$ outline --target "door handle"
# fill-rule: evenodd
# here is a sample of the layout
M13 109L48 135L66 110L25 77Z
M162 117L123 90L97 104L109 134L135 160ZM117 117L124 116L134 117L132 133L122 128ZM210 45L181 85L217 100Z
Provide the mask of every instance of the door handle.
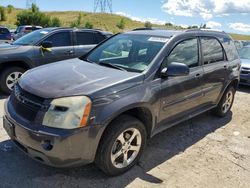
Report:
M72 50L68 50L70 51L66 51L65 54L69 54L70 55L74 54L74 51Z
M195 78L200 78L201 76L200 72L199 74L198 72L195 76Z

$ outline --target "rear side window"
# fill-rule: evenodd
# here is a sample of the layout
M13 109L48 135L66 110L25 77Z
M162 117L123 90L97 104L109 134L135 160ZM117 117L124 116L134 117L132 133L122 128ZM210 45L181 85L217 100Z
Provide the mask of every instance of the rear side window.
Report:
M203 60L204 64L209 64L218 62L223 61L224 61L224 54L223 49L221 45L218 41L217 39L213 38L206 37L202 37L201 39L201 43L203 55Z
M181 63L183 63L190 67L190 68L195 67L199 65L199 55L198 40L196 39L189 39L179 43L172 51L168 57L167 63L170 64L174 62Z
M0 34L9 34L9 30L5 28L0 28Z
M99 43L106 39L106 37L104 35L97 33L96 36L97 43Z
M76 32L76 45L89 45L96 44L95 37L95 33L85 32Z
M44 41L47 41L52 42L52 46L55 47L71 46L71 41L70 32L59 32L61 33L56 33L49 37Z
M220 40L226 52L226 55L229 61L231 61L235 60L239 58L238 54L234 41L229 38L221 38Z

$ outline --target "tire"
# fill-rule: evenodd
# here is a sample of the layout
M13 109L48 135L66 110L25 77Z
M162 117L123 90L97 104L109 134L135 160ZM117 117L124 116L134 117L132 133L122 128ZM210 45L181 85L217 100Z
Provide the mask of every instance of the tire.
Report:
M233 86L229 86L228 88L223 95L218 105L217 106L213 111L214 114L220 117L225 117L230 111L234 101L235 92L236 92L235 88Z
M14 85L25 71L25 69L18 67L9 67L4 69L3 69L0 74L0 90L6 94L10 94L12 90ZM7 84L8 83L10 84Z
M143 151L146 145L147 136L145 127L142 122L135 118L131 116L127 115L122 115L113 122L105 132L100 142L95 160L96 166L100 168L104 173L111 176L115 176L124 173L133 167L137 163L140 158ZM136 135L130 144L129 141L132 135ZM125 160L124 156L127 156L128 159L126 164Z

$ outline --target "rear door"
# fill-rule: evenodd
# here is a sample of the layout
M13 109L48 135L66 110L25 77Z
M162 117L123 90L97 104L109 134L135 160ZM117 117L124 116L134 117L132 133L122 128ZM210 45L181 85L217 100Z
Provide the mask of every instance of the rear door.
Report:
M75 33L74 31L75 36L74 47L75 54L73 55L76 57L80 57L87 53L88 52L94 47L98 44L98 42L96 36L96 32L86 31L76 31Z
M36 58L39 63L40 61L40 64L44 64L59 61L69 59L74 57L74 49L72 39L72 33L69 29L68 31L61 31L54 33L43 40L44 41L51 42L52 44L51 52L49 52L41 51L40 47L38 45L37 50L40 50L39 57Z
M198 38L190 38L179 42L169 55L166 62L167 65L173 62L183 63L189 66L190 70L190 74L186 76L178 76L174 77L162 78L162 83L161 106L159 120L159 124L165 126L171 125L171 123L182 119L198 111L199 111L203 95L201 79L203 75L203 70L200 64L200 54L199 47Z
M227 77L228 62L227 62L225 53L223 48L221 44L217 38L211 37L200 37L201 46L202 52L202 60L204 73L203 80L203 88L205 96L203 99L203 103L208 105L212 105L216 103L220 95L220 94L224 87Z

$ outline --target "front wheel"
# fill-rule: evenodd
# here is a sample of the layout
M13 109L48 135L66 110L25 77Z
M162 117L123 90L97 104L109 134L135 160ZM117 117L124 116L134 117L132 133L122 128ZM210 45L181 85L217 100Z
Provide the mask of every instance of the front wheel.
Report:
M0 77L0 90L3 92L7 94L10 94L13 89L13 88L16 83L20 78L25 71L23 68L17 67L8 67L10 68L6 68L1 72Z
M235 87L230 86L226 91L223 96L217 107L213 110L214 114L218 116L223 117L227 115L231 109L232 106L234 101L235 92L236 92L234 88Z
M141 155L146 144L146 132L145 127L142 122L135 118L131 116L123 115L117 119L110 125L108 129L104 134L99 146L95 162L98 167L107 174L113 176L121 174L127 171L135 165L138 161Z

